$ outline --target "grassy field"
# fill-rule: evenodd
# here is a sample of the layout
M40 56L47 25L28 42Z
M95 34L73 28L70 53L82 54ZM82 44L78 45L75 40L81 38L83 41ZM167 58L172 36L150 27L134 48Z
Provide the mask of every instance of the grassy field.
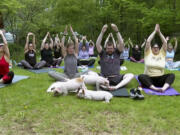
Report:
M19 68L14 68L15 74L30 76L30 78L4 88L0 88L0 135L32 135L36 134L41 135L57 135L61 134L68 135L107 135L111 134L116 135L180 135L180 119L179 115L180 111L180 96L153 96L144 94L146 99L141 101L136 101L130 98L113 98L109 105L100 101L91 101L77 98L75 95L71 95L59 97L54 97L50 94L46 93L46 89L54 80L50 78L47 74L35 74ZM136 74L141 74L144 70L144 64L137 64L126 61L124 65L129 69L126 71L122 71L121 74L129 72ZM180 86L179 82L180 78L180 71L173 71L176 75L176 79L173 87L177 89L180 93ZM138 86L137 81L135 79L126 87L129 89ZM92 85L90 89L93 89ZM63 71L59 69L60 72Z

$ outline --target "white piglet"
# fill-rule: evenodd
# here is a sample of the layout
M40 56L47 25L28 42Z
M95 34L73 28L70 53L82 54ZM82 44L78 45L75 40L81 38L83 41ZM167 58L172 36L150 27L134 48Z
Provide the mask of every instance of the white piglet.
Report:
M113 97L114 96L110 93L105 91L96 91L84 89L82 88L83 89L79 89L77 93L77 96L81 98L93 100L105 100L106 103L109 103L110 101Z
M54 95L61 95L59 94L67 95L69 91L76 92L77 89L82 88L86 88L85 84L84 83L83 78L77 78L69 80L66 82L56 82L51 85L47 90L47 92L54 92Z
M109 80L108 79L98 75L99 76L91 75L82 75L81 78L82 76L85 84L94 85L100 85L109 86Z

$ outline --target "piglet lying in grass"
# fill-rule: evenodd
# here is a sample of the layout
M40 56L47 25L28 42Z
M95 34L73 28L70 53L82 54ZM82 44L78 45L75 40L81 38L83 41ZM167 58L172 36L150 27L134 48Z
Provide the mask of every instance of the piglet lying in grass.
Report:
M55 97L57 95L62 95L60 94L64 95L67 95L69 91L76 92L77 89L82 88L86 88L85 84L84 83L83 78L77 78L69 80L66 82L56 82L51 85L47 90L47 92L54 92Z
M113 97L114 96L110 93L105 91L94 91L81 88L81 89L78 90L77 95L78 97L86 99L95 100L105 100L106 103L109 103L110 101Z
M84 78L85 79L83 79L85 84L94 85L96 85L96 90L99 90L99 86L109 87L109 80L108 79L98 75L92 74L89 74L85 75L80 76Z

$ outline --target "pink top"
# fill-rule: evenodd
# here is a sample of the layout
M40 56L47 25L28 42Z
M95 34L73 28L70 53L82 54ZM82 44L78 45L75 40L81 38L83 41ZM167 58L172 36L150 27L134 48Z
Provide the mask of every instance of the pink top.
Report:
M94 55L94 46L90 47L89 45L89 55Z

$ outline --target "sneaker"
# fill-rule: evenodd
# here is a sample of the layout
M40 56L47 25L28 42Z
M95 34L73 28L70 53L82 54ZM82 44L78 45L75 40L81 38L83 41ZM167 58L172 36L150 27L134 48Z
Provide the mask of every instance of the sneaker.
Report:
M139 99L144 99L144 95L142 93L141 95L141 90L139 89L136 90L136 95L138 98Z
M132 88L130 91L130 97L134 99L138 98L137 97L136 90L136 88Z

